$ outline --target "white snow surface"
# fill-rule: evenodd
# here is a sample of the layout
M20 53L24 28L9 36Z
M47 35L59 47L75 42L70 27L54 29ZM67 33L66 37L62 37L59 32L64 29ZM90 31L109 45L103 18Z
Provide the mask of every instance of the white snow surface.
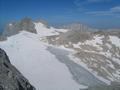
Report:
M93 36L95 37L91 40L86 40L84 43L88 45L90 45L96 47L101 50L102 48L98 45L102 45L103 44L102 40L104 37L105 36L101 36L95 35L97 36Z
M65 32L68 30L64 29L57 29L53 27L47 28L44 24L40 23L33 23L35 24L35 28L37 32L37 34L30 33L26 31L23 31L18 34L15 35L10 37L5 41L1 41L0 44L0 48L4 49L9 57L11 61L12 64L24 75L37 90L79 90L79 88L86 88L86 86L80 85L75 82L72 78L72 76L67 67L65 64L59 62L55 56L45 49L47 49L47 44L43 43L43 41L41 41L41 38L45 38L45 36L59 35L59 32ZM79 42L77 44L73 44L74 48L80 48L80 45L90 45L96 47L100 50L102 51L102 48L99 46L103 44L102 39L105 37L103 36L96 35L92 40L87 40L84 42L83 43ZM83 63L79 60L81 59L76 58L71 55L69 57L76 63L82 66L87 70L90 72L100 80L108 84L109 86L110 82L110 81L98 76L96 72L94 72L86 66L87 65ZM114 45L120 48L120 38L119 38L115 36L109 36L109 41ZM110 57L113 55L109 52L100 52L97 54L102 54L108 56L106 57ZM61 46L57 47L66 50L68 50L75 53L75 51L71 49L66 48L63 46ZM119 63L120 63L118 59L114 58L113 57L113 61ZM85 50L83 51L94 53L96 53L97 52ZM110 49L112 48L111 44L106 44ZM112 76L116 76L119 74L115 74ZM111 63L110 66L114 68Z
M53 27L50 27L48 28L43 24L39 22L40 23L33 23L35 24L35 28L37 31L37 32L41 37L55 35L59 35L59 32L66 32L68 30L66 29L57 29Z
M37 90L79 90L79 88L84 88L86 87L82 85L78 85L72 78L72 76L70 73L68 69L64 64L59 62L55 56L46 50L47 47L46 44L45 44L39 40L39 37L49 35L51 34L51 32L49 33L42 32L44 33L39 32L39 35L30 33L25 31L23 31L18 34L7 38L9 39L5 40L7 41L0 42L0 48L4 49L9 57L12 64L24 75ZM38 27L39 29L39 26L35 26ZM39 30L41 30L40 28ZM44 28L43 29L44 31Z
M90 72L91 73L97 78L108 85L112 84L110 83L112 82L108 80L103 78L103 77L97 75L97 73L92 70L89 68L88 68L86 64L82 62L81 61L79 58L75 57L71 54L71 55L68 56L72 59L69 60L72 60L76 63L80 65Z
M99 46L103 44L102 39L105 37L103 36L95 35L97 36L94 36L92 40L87 40L83 42L78 42L77 44L73 44L73 47L76 48L80 48L80 45L88 45L96 47L98 50L102 50L103 49Z
M108 39L112 42L111 43L115 45L115 46L120 48L120 38L119 38L115 36L109 36L110 39Z

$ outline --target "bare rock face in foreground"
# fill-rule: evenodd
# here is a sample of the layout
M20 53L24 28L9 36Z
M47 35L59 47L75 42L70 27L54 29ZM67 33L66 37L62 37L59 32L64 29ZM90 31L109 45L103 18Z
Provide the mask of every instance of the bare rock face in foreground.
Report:
M23 75L22 77L22 74L12 65L11 64L8 57L5 52L1 49L0 50L0 90L35 90L35 89Z

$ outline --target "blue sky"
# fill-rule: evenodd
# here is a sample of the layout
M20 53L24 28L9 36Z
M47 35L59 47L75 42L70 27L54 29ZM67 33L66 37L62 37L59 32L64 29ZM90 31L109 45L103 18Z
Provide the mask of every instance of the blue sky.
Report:
M61 24L75 22L80 22L88 25L92 27L99 28L120 28L120 0L0 0L0 26L8 22L21 19L23 17L28 16L34 19L39 19L41 18L47 20L49 23L54 24Z

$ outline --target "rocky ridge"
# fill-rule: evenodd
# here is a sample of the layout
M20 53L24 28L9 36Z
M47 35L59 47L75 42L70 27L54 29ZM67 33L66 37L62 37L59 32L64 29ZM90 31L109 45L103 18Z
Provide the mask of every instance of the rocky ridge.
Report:
M8 57L5 52L1 49L0 50L0 90L35 90L35 89L23 75L11 64Z
M116 30L98 31L93 31L95 30L84 25L80 24L76 23L78 24L73 24L64 28L65 30L66 28L66 32L56 32L60 34L58 34L47 36L42 37L39 39L46 43L50 44L54 46L61 47L61 46L67 48L74 50L75 52L70 55L70 58L77 64L81 66L82 66L93 74L97 77L102 81L107 83L108 84L113 84L117 83L118 86L120 83L120 30ZM25 24L25 28L18 29L16 30L18 34L19 32L17 31L25 29L25 31L28 31L33 33L37 33L34 26L33 25L33 29L26 29L30 26ZM47 23L40 20L34 23L41 23L45 24L44 30L47 30L50 31L48 26ZM8 33L9 34L5 36L4 34L2 35L6 37L6 36L13 35ZM23 23L20 27L23 27L24 25ZM10 29L8 29L7 33L10 30ZM12 26L10 25L9 25L9 28ZM53 29L57 30L56 28ZM18 24L17 28L19 26ZM44 32L46 33L48 31ZM34 24L33 22L32 25ZM34 31L31 31L32 30ZM40 32L41 34L41 31Z
M59 35L50 36L43 38L43 41L56 46L64 46L65 48L69 48L74 50L76 53L73 54L72 57L77 64L81 65L86 68L90 71L94 73L95 73L96 76L99 76L111 82L115 82L120 83L120 33L119 29L118 31L87 31L86 29L81 31L81 29L79 28L72 30L68 30L68 32L59 34Z

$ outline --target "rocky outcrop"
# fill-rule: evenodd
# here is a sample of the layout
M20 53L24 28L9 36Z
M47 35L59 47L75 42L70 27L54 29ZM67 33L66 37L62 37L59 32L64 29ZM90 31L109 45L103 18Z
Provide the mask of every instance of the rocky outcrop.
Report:
M2 35L0 35L0 41L3 41L7 39L8 38Z
M118 84L113 84L115 85L111 85L105 86L106 85L102 86L104 85L94 87L90 87L86 89L82 89L85 90L120 90L120 85Z
M8 57L5 52L1 49L0 50L0 90L35 90L35 89L23 75L11 64Z
M24 30L25 31L32 32L33 33L37 33L35 27L35 26L32 20L31 19L31 18L26 17L21 20L17 22L13 22L8 24L5 29L2 35L5 37L11 36L19 33L19 32Z
M72 49L76 51L73 55L74 58L78 58L73 60L75 62L80 65L81 65L81 62L85 64L90 71L91 69L93 73L94 71L98 77L99 76L109 81L119 83L120 85L120 31L112 30L114 31L83 31L85 30L81 31L80 29L76 30L76 29L74 30L70 30L67 32L63 33L59 35L54 36L50 36L43 38L43 41L48 42L46 43L52 44L58 46L64 46L64 47Z
M72 30L76 30L79 31L77 30L82 31L88 31L90 28L86 25L82 24L78 22L74 23L73 23L61 26L62 28Z
M31 19L31 18L26 17L22 19L19 24L20 24L20 26L21 30L25 30L29 32L36 33L37 33L35 27L35 26L32 20Z

